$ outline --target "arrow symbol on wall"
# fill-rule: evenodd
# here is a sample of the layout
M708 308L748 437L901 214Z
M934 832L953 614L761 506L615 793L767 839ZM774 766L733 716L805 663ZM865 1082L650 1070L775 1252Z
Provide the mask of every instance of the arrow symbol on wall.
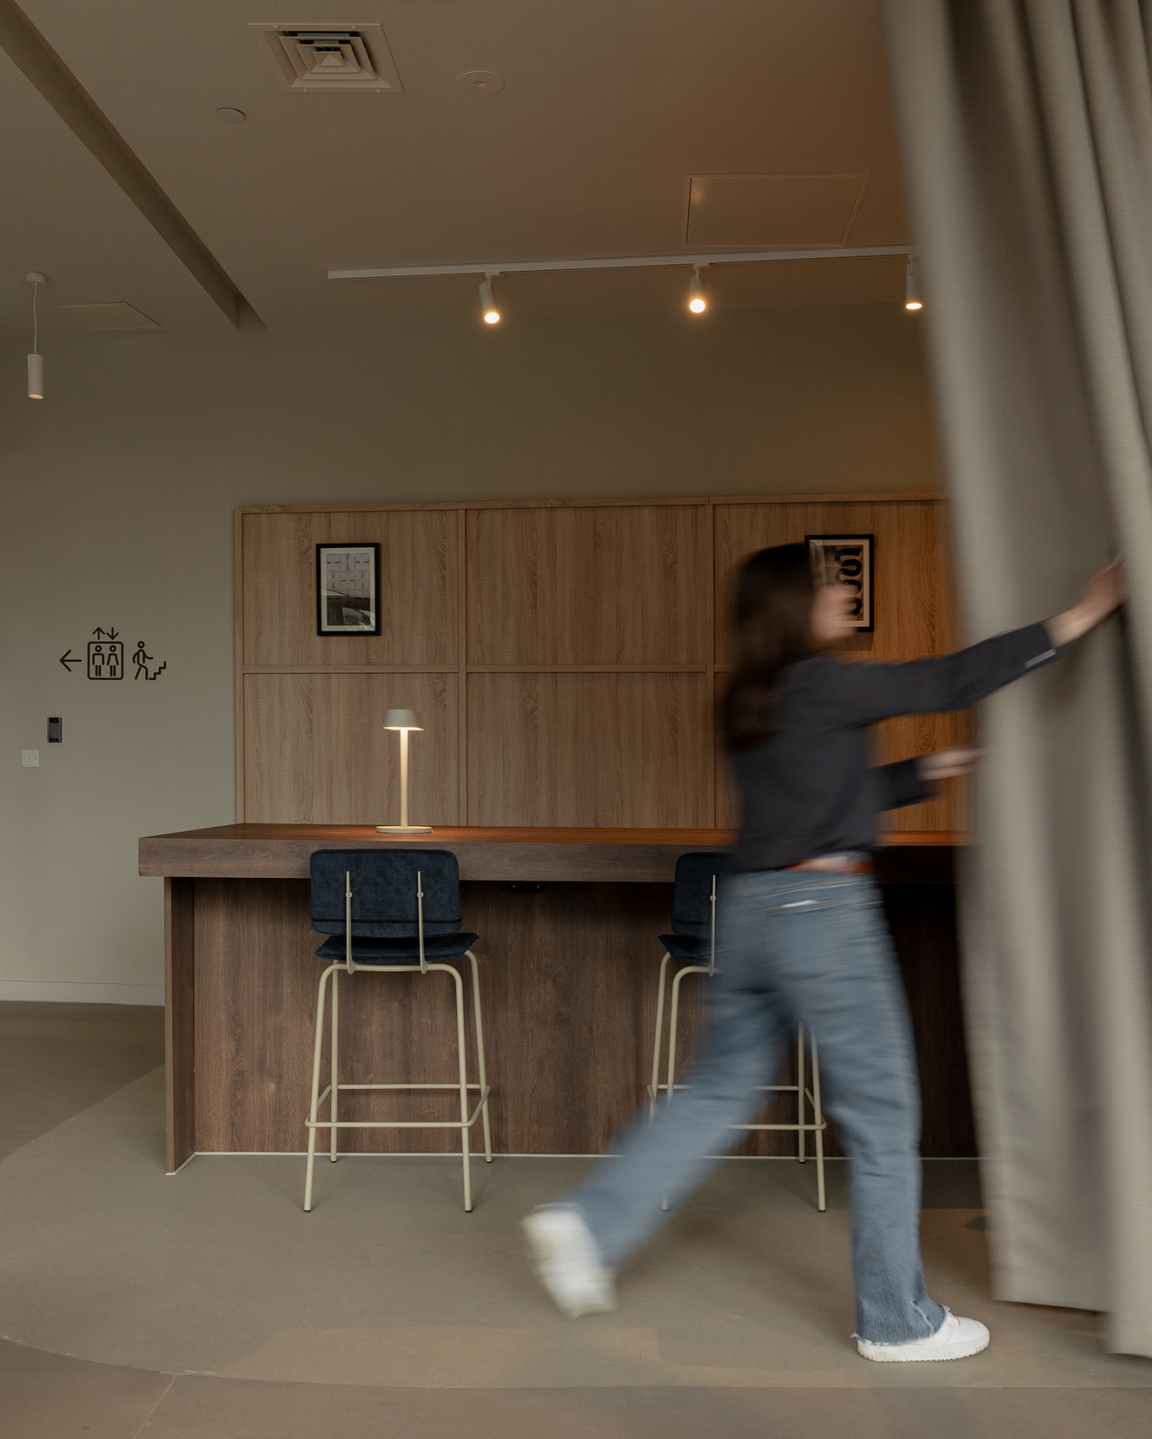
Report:
M63 657L59 660L69 674L70 672L69 665L74 664L79 664L83 662L82 657L71 657L70 646Z

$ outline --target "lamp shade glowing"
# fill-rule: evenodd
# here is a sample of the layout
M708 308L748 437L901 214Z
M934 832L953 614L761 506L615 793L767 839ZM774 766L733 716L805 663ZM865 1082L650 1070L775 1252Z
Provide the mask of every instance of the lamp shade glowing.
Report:
M703 313L707 307L707 301L704 289L704 282L697 268L690 282L688 307L691 312L698 314Z
M383 729L394 730L422 730L423 727L419 724L415 713L409 709L388 709L386 713L383 724Z

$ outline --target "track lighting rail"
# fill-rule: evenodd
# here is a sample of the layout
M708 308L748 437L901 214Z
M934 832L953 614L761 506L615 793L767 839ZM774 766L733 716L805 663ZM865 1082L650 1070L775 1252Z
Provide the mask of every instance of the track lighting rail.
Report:
M780 250L651 256L632 256L540 261L492 261L448 265L383 267L329 270L326 277L331 280L441 276L471 274L488 276L504 274L654 267L696 267L730 264L796 260L875 257L882 256L915 256L914 246L906 245Z

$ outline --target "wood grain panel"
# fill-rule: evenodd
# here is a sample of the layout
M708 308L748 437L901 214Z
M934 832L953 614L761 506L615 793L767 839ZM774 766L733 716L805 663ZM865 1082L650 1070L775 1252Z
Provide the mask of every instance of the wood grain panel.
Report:
M324 674L291 673L245 675L245 815L250 822L360 824L399 823L398 737L381 729L386 709L394 706L414 709L426 728L410 738L410 815L412 823L451 824L458 822L458 676L454 674Z
M477 933L492 1102L493 1140L497 1152L598 1154L641 1104L650 1066L661 933L668 925L672 886L554 884L538 894L513 894L501 883L464 884L464 924ZM196 1147L200 1150L303 1151L309 1082L320 937L310 929L306 881L197 880L195 902L197 1008ZM924 1154L946 1156L974 1153L950 891L938 886L901 886L884 893L910 995L924 1095ZM450 1079L455 1055L454 1010L447 976L359 975L341 979L341 1080L367 1082ZM345 1152L445 1152L459 1143L449 1131L347 1131L339 1144ZM452 1097L356 1098L342 1099L347 1117L454 1118ZM686 1064L698 1042L706 977L685 981L681 1054ZM737 1153L794 1154L794 1135L756 1134L743 1141ZM791 1100L775 1104L774 1116L790 1119Z
M706 766L707 678L705 674L560 674L472 674L468 676L469 819L479 825L704 826L710 821Z
M166 877L164 883L165 939L165 1067L167 1136L166 1157L167 1173L175 1173L195 1150L195 976L194 881L186 877Z
M707 597L709 506L698 504L561 509L475 511L467 513L468 625L468 663L472 665L703 664L709 660Z
M244 665L455 665L457 661L457 531L463 516L440 509L384 512L249 513L242 516ZM323 543L371 543L381 544L381 634L377 636L318 636L316 632L315 545Z
M840 651L846 660L895 662L948 652L956 644L952 580L944 532L944 507L940 502L862 503L726 504L715 508L718 664L730 668L734 658L727 619L736 571L745 557L758 548L801 541L810 533L874 533L876 548L876 626L874 634L853 636ZM875 728L875 763L895 761L966 740L973 734L973 718L968 712L936 716L909 716L888 721ZM895 831L965 831L970 825L970 787L965 781L948 781L933 801L889 814L885 825ZM738 823L738 807L726 765L720 759L716 824L723 826ZM728 668L717 676L718 696L728 680Z

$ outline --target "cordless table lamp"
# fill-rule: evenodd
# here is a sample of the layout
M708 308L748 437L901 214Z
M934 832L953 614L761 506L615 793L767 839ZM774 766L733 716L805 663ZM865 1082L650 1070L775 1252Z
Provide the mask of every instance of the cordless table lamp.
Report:
M414 826L408 824L408 739L410 730L423 731L413 711L406 709L389 709L385 715L383 729L398 731L400 736L400 779L401 805L399 825L376 825L377 832L394 834L432 833L431 826Z

